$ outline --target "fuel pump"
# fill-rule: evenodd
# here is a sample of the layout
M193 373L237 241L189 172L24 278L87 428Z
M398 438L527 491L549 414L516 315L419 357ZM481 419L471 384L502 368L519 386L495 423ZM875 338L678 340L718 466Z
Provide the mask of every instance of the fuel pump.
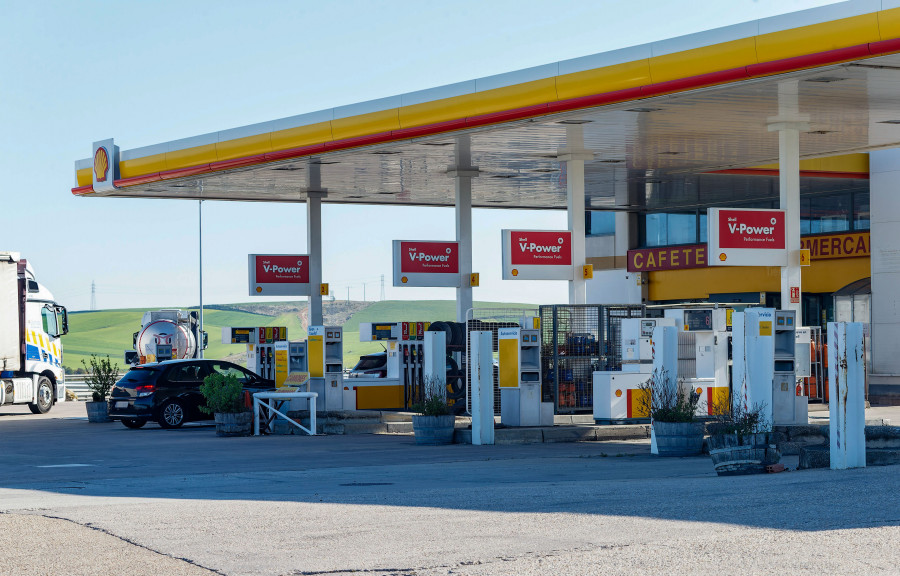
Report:
M777 310L769 308L750 308L741 313L734 313L734 402L740 404L744 410L762 406L764 419L773 425L808 424L808 397L796 394L795 356L796 352L796 316L794 311Z
M674 318L679 331L678 377L684 387L700 396L696 414L700 416L714 416L723 411L727 411L730 388L729 369L728 371L731 309L721 308L699 308L697 309L669 309L665 311L666 318Z
M535 329L527 329L519 327L498 328L499 367L499 386L501 397L501 423L508 426L529 426L552 425L552 412L550 422L542 422L540 354L540 331Z
M343 349L342 326L309 326L308 331L308 357L310 377L310 392L318 392L320 401L316 406L324 411L338 411L344 409L343 402L344 391L343 378Z
M226 344L246 344L248 357L247 368L262 377L275 381L277 385L282 385L287 377L288 371L288 358L287 327L222 327L222 342Z
M622 371L597 371L593 373L593 415L596 422L604 424L645 421L649 419L648 403L641 388L653 375L654 354L653 339L654 330L658 327L676 327L676 320L672 318L637 318L621 320L621 345Z

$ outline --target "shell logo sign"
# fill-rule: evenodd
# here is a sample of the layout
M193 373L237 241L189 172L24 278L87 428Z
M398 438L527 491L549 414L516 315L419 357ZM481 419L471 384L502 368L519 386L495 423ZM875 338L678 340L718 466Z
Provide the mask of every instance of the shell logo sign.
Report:
M98 147L94 155L94 163L93 168L96 182L105 182L107 178L109 170L109 155L105 147Z
M502 251L503 279L508 280L516 279L523 280L574 280L572 233L566 230L510 230L506 229L501 231L502 237ZM582 278L583 270L578 277Z
M428 287L462 287L462 277L460 272L459 243L454 241L402 240L393 240L393 286Z
M736 209L710 208L708 212L708 225L709 253L714 257L708 260L709 266L787 266L785 210Z

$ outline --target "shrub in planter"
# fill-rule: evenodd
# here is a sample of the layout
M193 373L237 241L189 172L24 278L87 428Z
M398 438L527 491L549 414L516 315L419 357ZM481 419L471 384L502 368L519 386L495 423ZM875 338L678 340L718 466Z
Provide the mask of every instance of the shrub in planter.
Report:
M439 378L426 378L422 385L420 401L410 406L417 414L413 416L413 427L417 445L440 445L452 443L455 426L455 417L447 404L447 391L443 380Z
M666 369L657 369L646 382L639 386L639 405L651 419L651 424L656 443L658 456L687 456L701 454L705 426L696 420L696 412L701 396L692 390L687 390L677 384Z
M764 405L757 404L748 409L738 402L726 411L720 411L715 423L708 425L710 455L717 473L721 476L765 473L766 466L779 463L781 456L771 436L770 423L766 421L764 414Z
M112 365L108 354L104 360L92 354L89 363L81 360L87 375L84 381L92 393L92 401L85 402L89 422L96 423L109 422L107 398L118 377L118 364Z
M203 383L200 387L200 391L206 400L206 405L199 408L206 414L213 414L215 419L217 436L246 436L250 434L253 420L253 414L245 405L243 399L243 386L235 374L223 375L216 372L205 377Z

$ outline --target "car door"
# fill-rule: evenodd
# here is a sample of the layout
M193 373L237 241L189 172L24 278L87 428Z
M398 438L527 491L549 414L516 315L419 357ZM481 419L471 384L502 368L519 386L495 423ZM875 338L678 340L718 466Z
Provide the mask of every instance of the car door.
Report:
M188 418L193 419L209 418L209 416L200 412L199 407L205 405L205 400L199 389L206 374L206 370L202 362L185 362L172 366L166 376L167 385L170 397L177 397L181 399Z

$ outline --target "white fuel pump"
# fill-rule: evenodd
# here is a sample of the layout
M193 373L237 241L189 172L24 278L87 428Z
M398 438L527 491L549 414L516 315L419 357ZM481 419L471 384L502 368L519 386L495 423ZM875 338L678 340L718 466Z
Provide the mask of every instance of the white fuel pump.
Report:
M731 336L731 308L694 308L689 309L666 309L665 317L675 319L679 332L678 377L682 384L700 396L697 412L697 416L713 416L722 411L727 411L730 387L729 370L729 340Z
M672 318L636 318L621 320L621 341L622 371L597 371L593 373L593 414L595 422L604 424L646 421L649 417L648 404L640 387L649 381L653 374L654 364L653 341L654 330L663 327L676 327L676 320Z
M758 406L762 407L765 420L775 425L808 424L808 398L796 394L795 356L796 352L796 317L794 311L785 311L768 308L750 308L741 313L734 313L734 352L733 356L734 402L740 403L745 410Z
M540 331L536 329L529 329L518 327L498 328L498 346L499 352L498 381L501 397L501 423L508 426L529 426L552 425L552 408L547 422L546 410L542 410L541 393L540 350Z

